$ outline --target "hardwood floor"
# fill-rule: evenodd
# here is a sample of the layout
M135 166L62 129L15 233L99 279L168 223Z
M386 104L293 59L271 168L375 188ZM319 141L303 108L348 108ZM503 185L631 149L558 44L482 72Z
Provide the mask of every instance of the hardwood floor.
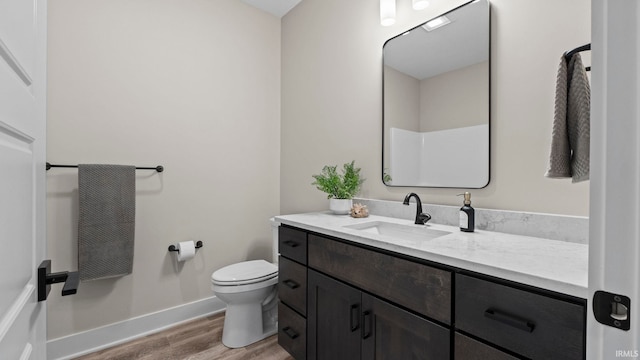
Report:
M161 332L154 334L120 345L76 358L75 360L214 360L231 360L250 359L273 360L292 360L293 358L277 344L277 334L266 339L243 348L231 349L224 346L221 341L224 318L224 313L221 313L179 325Z

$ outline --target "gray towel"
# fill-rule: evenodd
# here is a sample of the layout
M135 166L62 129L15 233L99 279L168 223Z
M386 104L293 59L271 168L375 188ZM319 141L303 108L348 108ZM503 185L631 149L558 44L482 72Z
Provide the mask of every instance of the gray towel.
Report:
M123 276L131 273L133 264L135 217L135 166L107 165L78 165L79 191L78 254L78 264L80 280L84 281Z
M573 183L589 180L590 142L590 85L580 54L574 54L568 64L562 56L558 70L556 86L555 108L549 166L545 176L552 178L566 178L571 177Z

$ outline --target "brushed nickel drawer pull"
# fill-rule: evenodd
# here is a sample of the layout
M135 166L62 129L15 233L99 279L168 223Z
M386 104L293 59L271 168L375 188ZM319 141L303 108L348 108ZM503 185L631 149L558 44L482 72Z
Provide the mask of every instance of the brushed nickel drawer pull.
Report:
M484 315L490 319L497 321L502 323L516 328L530 333L534 331L535 325L534 323L525 319L505 313L499 310L490 308L485 310Z

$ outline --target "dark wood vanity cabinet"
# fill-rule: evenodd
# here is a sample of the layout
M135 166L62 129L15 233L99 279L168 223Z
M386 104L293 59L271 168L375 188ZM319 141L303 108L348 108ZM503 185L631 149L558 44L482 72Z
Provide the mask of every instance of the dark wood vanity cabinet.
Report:
M457 360L572 359L585 359L585 343L586 301L554 293L524 289L506 281L451 268L434 266L420 260L281 225L280 229L279 298L279 342L296 360L307 359L353 360L360 359L451 359Z
M450 359L450 333L448 329L337 280L310 269L309 273L308 334L308 349L307 358L311 360L322 359L342 359L346 360L357 359L426 359L443 360Z
M279 342L295 359L329 359L333 360L378 359L451 359L450 329L446 325L451 323L451 295L452 273L410 260L299 230L281 225L279 232L280 255L279 268ZM306 325L306 332L300 328Z

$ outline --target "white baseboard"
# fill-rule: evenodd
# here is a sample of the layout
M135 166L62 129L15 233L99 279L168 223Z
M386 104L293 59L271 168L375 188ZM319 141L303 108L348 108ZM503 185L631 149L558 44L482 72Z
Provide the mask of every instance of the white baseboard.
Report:
M47 341L47 360L64 360L73 358L116 345L169 328L180 323L223 311L226 305L215 296L204 299L134 318L82 332Z

